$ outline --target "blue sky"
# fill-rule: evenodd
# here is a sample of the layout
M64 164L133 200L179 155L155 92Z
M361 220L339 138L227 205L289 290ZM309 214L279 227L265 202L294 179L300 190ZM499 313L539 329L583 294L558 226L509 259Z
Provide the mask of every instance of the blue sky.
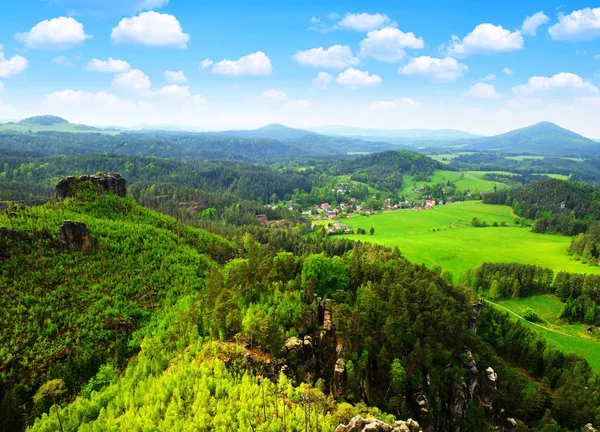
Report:
M505 1L501 2L445 1L347 1L259 2L237 1L205 2L182 0L24 0L3 5L0 21L0 119L10 120L43 113L60 115L72 121L96 125L176 127L199 130L257 127L274 122L300 127L336 124L397 129L416 128L456 128L489 135L547 119L596 139L600 133L600 7L585 1Z

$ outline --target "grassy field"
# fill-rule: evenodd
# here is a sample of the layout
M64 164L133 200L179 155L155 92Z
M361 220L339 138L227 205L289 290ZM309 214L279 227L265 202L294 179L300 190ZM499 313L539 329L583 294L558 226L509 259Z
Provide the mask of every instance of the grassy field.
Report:
M568 324L563 322L558 318L563 304L559 299L551 295L538 295L525 298L497 300L494 304L500 308L511 312L512 319L519 320L524 325L541 334L551 343L564 352L573 352L585 358L596 371L600 371L600 335L592 336L585 333L585 324ZM533 308L538 314L542 321L537 323L531 323L520 317L525 307Z
M510 175L514 175L513 173L498 171L470 171L460 172L444 170L436 170L428 182L415 182L410 174L403 177L403 188L399 191L399 195L404 196L408 199L414 199L421 195L413 191L418 188L422 188L425 184L433 185L450 181L456 185L459 190L468 190L480 192L485 192L492 191L495 185L500 189L506 186L502 183L494 182L482 179L486 173L493 173Z
M510 159L519 161L528 160L540 160L544 159L549 156L544 156L529 155L523 156L506 156L505 159ZM581 158L563 157L550 156L551 157L561 159L570 160L578 162L585 160Z
M575 272L600 274L600 267L592 267L570 259L567 250L570 243L570 237L547 234L536 234L526 227L515 226L511 208L504 206L487 205L474 201L470 201L435 207L428 210L403 210L384 212L370 216L357 215L350 219L344 219L343 223L355 228L364 228L368 233L372 226L375 230L375 235L347 235L343 237L355 240L374 242L392 247L397 246L409 260L430 266L437 265L452 272L456 281L461 271L478 266L483 262L514 262L538 265L551 268L556 272L562 270ZM474 216L491 225L495 222L505 222L507 226L476 228L470 224Z
M551 178L563 180L567 180L571 177L570 176L558 174L541 174L539 175L544 175L549 177Z
M439 162L446 164L450 163L451 161L461 155L467 155L474 154L474 152L457 152L455 153L448 153L442 154L426 155L429 157Z

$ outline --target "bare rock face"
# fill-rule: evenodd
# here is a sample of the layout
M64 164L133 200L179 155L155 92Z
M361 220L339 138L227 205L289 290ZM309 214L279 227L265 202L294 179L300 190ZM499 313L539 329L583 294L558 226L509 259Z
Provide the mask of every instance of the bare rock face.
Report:
M56 198L59 200L64 200L65 198L75 196L77 193L83 186L85 182L89 181L93 184L100 187L107 192L110 192L122 197L126 195L126 180L116 173L99 173L96 175L86 175L75 177L76 176L63 177L56 186Z
M332 384L332 394L337 397L343 395L346 387L346 365L345 361L340 357L336 362L334 369Z
M589 423L584 426L586 432L597 432L597 429L590 423Z
M67 220L60 226L59 233L59 239L63 245L73 248L78 251L85 251L97 247L97 239L91 235L85 223Z
M484 305L480 302L478 302L473 304L473 315L471 321L471 331L475 333L477 330L477 321Z
M404 421L396 421L393 426L374 418L368 418L366 419L359 415L351 419L351 421L346 425L340 424L335 430L335 432L422 432L422 430L417 422L411 419Z
M414 404L416 411L417 417L424 430L429 431L433 430L433 416L431 412L428 400L423 390L420 390L413 395L414 400Z
M497 389L497 375L492 367L488 367L485 371L485 377L481 385L481 403L484 408L491 410L493 409L493 403L496 397Z
M284 351L285 362L291 370L297 382L305 382L313 380L316 375L316 369L317 361L315 357L311 336L305 336L302 340L296 337L291 337L285 342Z

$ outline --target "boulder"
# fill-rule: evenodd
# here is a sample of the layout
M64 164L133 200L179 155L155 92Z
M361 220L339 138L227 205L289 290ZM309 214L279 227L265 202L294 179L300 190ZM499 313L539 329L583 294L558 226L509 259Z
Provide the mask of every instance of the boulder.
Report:
M517 426L518 425L516 420L513 418L507 418L506 420L505 418L504 424L503 431L507 432L511 432L515 430Z
M75 221L65 220L63 224L60 226L59 233L59 239L62 244L67 247L71 247L78 251L85 251L96 247L98 242L96 238L91 235L85 223Z
M62 178L56 186L56 198L59 200L64 200L65 198L75 196L82 188L84 184L89 181L94 185L101 187L104 191L112 193L122 197L126 195L126 180L116 173L99 173L95 175L70 176Z
M417 422L411 419L404 421L396 421L393 426L374 418L364 418L358 414L346 425L340 424L335 430L335 432L422 432L422 431Z
M590 423L589 423L584 426L586 432L597 432L597 429Z

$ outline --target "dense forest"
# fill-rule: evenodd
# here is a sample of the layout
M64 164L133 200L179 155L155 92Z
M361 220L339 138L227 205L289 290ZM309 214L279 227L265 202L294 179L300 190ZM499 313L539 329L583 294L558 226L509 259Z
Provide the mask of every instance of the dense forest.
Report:
M518 216L535 220L533 231L538 233L553 232L572 236L586 231L594 221L600 219L600 191L592 187L576 182L570 182L552 179L524 186L496 191L483 195L483 202L488 204L510 205Z
M380 209L384 202L399 202L405 175L426 182L439 169L458 169L461 163L449 167L410 150L335 157L296 153L291 138L282 149L263 136L238 138L181 133L73 134L46 132L34 134L0 134L0 287L0 398L0 431L110 430L114 429L291 431L332 430L357 416L377 418L391 425L397 420L415 419L423 431L486 430L575 431L600 421L600 380L583 358L562 353L539 336L477 298L523 297L541 293L555 294L564 304L562 320L600 325L600 278L514 264L486 264L464 273L456 285L448 271L410 263L398 249L330 237L326 230L313 230L308 216L315 204L347 202L352 197L369 210ZM581 183L552 180L524 171L519 174L487 173L483 179L511 186L484 195L484 203L509 205L520 218L534 220L533 231L574 235L569 252L578 260L594 264L600 254L599 191ZM127 179L127 196L120 197L88 182L75 195L58 201L54 187L62 176L116 171ZM480 198L448 182L424 185L420 193L440 202Z
M433 270L407 262L398 251L374 245L303 236L302 226L275 229L229 224L222 220L201 220L197 223L219 234L211 234L139 206L132 200L90 188L67 200L38 207L10 207L1 218L3 259L1 282L4 291L2 347L2 430L18 430L23 423L34 425L32 430L55 430L59 420L66 430L96 430L151 421L157 428L199 426L218 430L236 425L242 430L259 430L276 423L287 430L317 429L328 430L357 414L374 415L384 420L415 418L424 430L480 430L514 417L530 425L559 424L572 430L595 420L597 380L583 360L556 352L539 338L485 306L478 318L473 311L473 295ZM87 225L81 244L65 233L65 220L77 220ZM525 374L506 365L502 356L533 376L552 378L533 386ZM574 371L589 384L579 398L571 397L578 384L571 379ZM544 285L551 276L543 272L521 280ZM142 391L153 395L155 402L127 398ZM466 391L478 380L477 390ZM564 414L575 409L577 416Z

